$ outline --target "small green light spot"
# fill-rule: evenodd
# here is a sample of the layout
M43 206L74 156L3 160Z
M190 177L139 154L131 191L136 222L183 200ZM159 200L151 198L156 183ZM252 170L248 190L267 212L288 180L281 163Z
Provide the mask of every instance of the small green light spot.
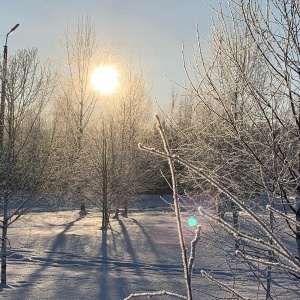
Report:
M192 227L196 226L197 222L197 221L194 217L190 217L188 220L188 224L191 228Z

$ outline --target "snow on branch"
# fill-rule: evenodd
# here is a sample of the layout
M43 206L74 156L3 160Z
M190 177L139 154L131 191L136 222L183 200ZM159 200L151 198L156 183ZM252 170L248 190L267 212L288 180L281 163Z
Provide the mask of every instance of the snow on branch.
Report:
M203 270L201 270L201 274L205 277L211 281L216 283L219 286L226 289L227 290L232 293L237 297L242 300L250 300L250 299L242 297L241 295L232 288L218 280L214 278L206 272Z
M171 161L176 161L188 168L197 174L205 179L223 193L232 201L237 205L251 217L261 228L266 234L268 238L272 240L278 247L274 247L274 251L278 252L287 259L288 259L291 264L297 268L299 268L300 264L298 260L291 255L290 251L285 247L274 233L260 220L258 216L239 199L229 191L225 187L210 176L200 168L195 167L193 164L179 157L178 155L172 154L170 152L166 153L160 151L156 149L143 146L139 144L140 149L165 158ZM257 242L262 245L264 243L261 239L256 239L248 235L244 235L242 236L248 239L252 238L253 242ZM161 127L158 116L156 116L159 123L158 129L159 129L162 136L164 136L164 132ZM273 246L270 246L270 244L265 243L265 245L268 245L269 249L273 249ZM216 221L220 224L222 224L221 219ZM237 234L242 235L238 231Z
M166 291L159 291L155 292L149 292L135 293L130 295L123 300L129 300L138 297L146 296L150 298L153 296L166 296L174 297L180 299L188 299L185 296L170 292Z
M196 253L195 252L196 246L200 238L201 227L202 226L198 225L196 231L195 230L195 235L194 239L191 242L191 246L190 255L188 263L188 268L189 276L191 279L192 274L192 270L195 256Z
M269 239L272 239L275 244L277 244L278 248L286 255L293 264L299 268L300 264L298 260L291 255L289 251L281 242L273 232L261 221L257 215L240 200L223 186L210 176L206 174L203 170L196 167L192 164L182 159L175 155L173 155L173 159L185 166L199 175L204 178L214 186L219 189L219 191L225 194L232 201L237 205L251 217L261 228L265 232Z
M296 268L300 270L299 265L294 263L294 261L293 256L289 253L288 255L284 252L281 251L280 247L276 247L276 245L271 244L263 240L250 235L249 234L238 231L233 227L220 218L208 213L204 211L202 207L199 207L198 209L200 213L206 216L210 219L214 221L224 228L226 230L231 233L237 238L243 239L243 240L248 242L252 242L258 245L263 246L268 249L273 251L280 257L286 260L290 263ZM289 268L291 267L286 267Z
M251 256L243 254L241 251L237 250L235 252L237 256L239 256L246 261L250 261L262 264L269 266L271 266L276 268L283 269L289 272L300 275L300 270L298 269L292 268L283 264L279 262L274 262L268 261L261 259L255 258Z
M140 143L138 143L138 145L139 149L156 155L163 157L167 159L170 157L165 153L157 149L152 147L148 147L143 145Z
M200 228L197 229L194 239L191 244L191 249L189 261L187 261L186 250L184 244L180 219L180 215L178 204L178 198L176 180L176 172L174 163L175 161L186 167L202 178L206 180L224 194L242 210L248 214L254 222L256 222L265 233L267 238L274 242L270 243L246 233L241 232L231 226L220 218L212 215L206 212L200 207L199 212L207 216L219 224L225 229L236 237L251 242L255 243L277 253L280 257L285 259L288 263L292 265L291 267L281 263L262 260L249 257L249 261L258 261L266 265L284 269L285 270L298 274L300 273L300 263L282 243L276 235L267 226L259 217L257 214L248 207L242 201L216 180L209 175L202 169L172 153L170 148L164 131L162 127L158 116L156 116L158 125L158 129L162 139L165 151L163 152L154 148L146 147L140 144L139 145L140 149L162 157L168 160L172 178L173 195L178 228L179 238L182 250L184 271L187 288L187 298L182 298L190 300L192 298L191 289L191 280L192 270L195 253L195 246L200 237ZM234 289L214 278L204 271L202 270L201 272L203 276L214 282L221 287L232 293L240 299L247 300L234 290ZM131 294L134 295L150 295L146 294ZM243 256L244 259L248 259L248 256ZM155 295L163 295L159 294L155 293Z
M285 219L293 223L298 226L300 226L300 222L297 221L285 214L275 209L270 205L266 205L266 209L275 213Z
M159 118L156 114L157 123L157 127L161 137L163 143L165 154L167 155L167 159L169 166L170 171L172 180L172 184L173 196L175 215L176 215L177 229L181 250L183 267L184 269L184 274L187 292L187 299L190 300L192 299L191 279L188 262L187 251L183 234L179 201L178 189L177 184L177 175L174 161L172 158L172 151L169 145L168 139L162 126Z

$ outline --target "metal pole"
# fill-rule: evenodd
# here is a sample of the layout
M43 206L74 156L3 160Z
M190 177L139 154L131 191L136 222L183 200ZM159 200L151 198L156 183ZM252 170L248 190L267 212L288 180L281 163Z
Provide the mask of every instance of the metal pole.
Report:
M4 148L3 144L4 132L4 126L5 106L6 93L7 71L7 58L8 52L7 43L9 34L16 30L19 25L19 23L18 23L7 33L3 53L3 61L2 80L1 94L0 113L0 156L3 157L3 152Z
M5 108L6 94L7 72L7 55L8 51L7 46L7 42L9 34L15 30L20 24L17 24L7 33L4 47L3 58L3 64L2 85L1 92L0 115L0 157L2 164L0 171L0 176L1 184L0 182L1 190L1 197L3 201L3 215L2 224L1 247L1 283L6 285L6 276L7 272L6 268L7 254L7 234L9 214L8 212L9 202L9 196L7 188L8 183L6 179L7 179L7 173L5 169L7 169L7 163L5 167L6 160L4 154L4 130Z
M3 155L3 145L4 127L4 115L5 109L6 89L6 83L7 63L7 39L8 35L7 35L3 53L3 62L2 81L1 95L0 112L0 152L1 158Z

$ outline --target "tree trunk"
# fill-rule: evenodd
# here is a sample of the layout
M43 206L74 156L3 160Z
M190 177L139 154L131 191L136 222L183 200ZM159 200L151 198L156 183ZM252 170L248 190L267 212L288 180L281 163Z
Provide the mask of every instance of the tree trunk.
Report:
M105 199L103 199L102 212L102 225L101 229L104 230L106 230L108 228L109 224L109 215L107 202L107 198Z
M238 208L234 202L231 202L232 214L233 222L233 226L238 232L239 228L239 221ZM238 238L235 238L235 250L238 250L240 245L240 242Z
M77 194L80 200L80 210L79 215L82 217L86 215L87 213L84 199L81 192L81 188L79 185L77 188Z
M8 225L7 218L7 212L6 212L3 218L2 236L1 255L1 282L2 284L6 284L6 270L7 252L7 229ZM8 205L3 204L6 206Z
M295 202L296 217L296 221L300 222L300 186L298 186L295 195ZM296 242L298 254L298 258L300 261L300 226L296 226Z
M8 128L8 145L6 154L2 156L2 163L4 166L5 171L4 175L4 179L2 184L3 208L2 240L1 253L1 283L6 284L6 274L7 252L7 237L9 214L9 203L11 199L12 195L10 188L11 188L10 179L11 175L12 163L12 153L14 136L13 135L14 106L14 104L10 102L9 105Z
M106 230L108 228L109 222L109 218L108 199L108 178L107 159L107 143L105 138L104 137L103 143L102 166L102 193L103 197L102 210L102 230Z
M271 291L272 273L272 267L270 266L268 266L267 270L267 279L266 296L266 300L272 299L271 295ZM275 220L273 211L271 209L269 213L270 230L273 232L274 228L274 224ZM269 260L271 263L274 262L274 251L270 250L268 252L269 256ZM274 193L272 199L270 199L270 205L273 209L274 207ZM273 245L273 240L271 237L269 240L270 245Z
M124 206L124 210L122 215L127 218L128 216L128 204L127 199Z
M116 208L114 217L115 219L119 219L119 208Z
M2 239L1 248L1 282L2 284L6 284L7 280L6 281L7 274L6 270L7 260L7 241L8 221L8 212L9 198L10 196L7 190L7 188L6 184L4 184L3 189L3 198L4 203L3 210L3 217L2 232L2 236L1 241Z
M221 218L223 219L224 217L223 205L222 200L220 196L220 195L217 194L215 198L215 205L216 215Z

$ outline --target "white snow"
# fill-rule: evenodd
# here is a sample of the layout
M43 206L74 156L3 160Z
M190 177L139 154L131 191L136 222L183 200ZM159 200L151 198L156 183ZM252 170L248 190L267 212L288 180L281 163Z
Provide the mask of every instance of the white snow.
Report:
M0 299L27 300L91 299L110 300L124 299L132 293L148 291L152 292L165 290L171 292L185 295L185 287L174 212L160 211L137 211L129 214L129 218L111 219L111 228L106 232L100 230L101 220L101 213L92 209L84 218L79 218L78 210L74 211L42 212L34 212L24 217L9 228L8 285L0 288ZM251 299L263 299L265 294L262 287L257 288L257 281L247 265L234 263L228 244L225 243L230 237L215 225L211 226L202 216L197 216L198 222L202 226L201 239L196 249L196 258L193 278L194 286L194 299L234 299L231 295L221 290L214 284L201 275L200 270L203 269L214 277L222 280L232 288ZM276 280L274 293L274 299L300 299L299 287L293 279L281 272ZM194 234L194 228L185 227L184 232L188 248ZM183 223L187 224L189 213L184 213ZM218 243L224 239L224 247L217 248ZM287 294L287 287L294 289ZM233 280L233 273L236 273L236 281ZM169 299L167 295L158 299Z

